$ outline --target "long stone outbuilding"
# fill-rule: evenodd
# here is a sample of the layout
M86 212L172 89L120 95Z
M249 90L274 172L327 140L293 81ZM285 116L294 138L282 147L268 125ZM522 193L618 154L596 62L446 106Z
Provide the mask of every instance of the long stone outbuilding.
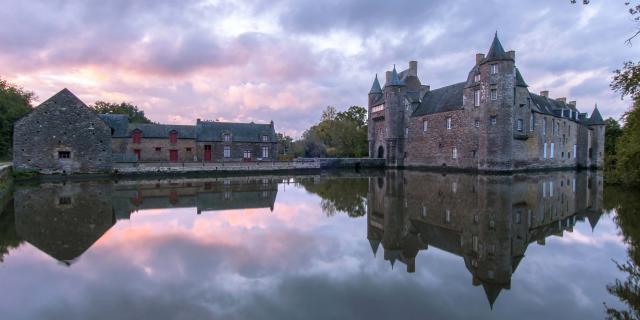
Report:
M13 153L13 165L15 171L49 173L89 173L110 172L115 164L126 162L130 163L211 162L255 162L275 160L277 155L277 141L273 122L267 124L249 123L232 123L197 120L196 125L182 125L129 123L127 115L111 114L98 114L65 88L36 107L27 115L16 122L14 126Z
M384 158L388 167L408 167L451 168L482 171L510 171L559 168L599 168L603 165L605 125L596 106L590 117L578 110L575 101L566 102L566 98L550 99L548 91L542 91L539 95L531 92L516 65L515 51L505 52L496 34L487 54L477 54L474 64L465 81L433 90L427 85L423 85L418 77L417 61L410 61L408 69L398 73L394 67L392 71L386 71L386 83L382 88L376 76L369 94L368 128L369 156L373 158Z

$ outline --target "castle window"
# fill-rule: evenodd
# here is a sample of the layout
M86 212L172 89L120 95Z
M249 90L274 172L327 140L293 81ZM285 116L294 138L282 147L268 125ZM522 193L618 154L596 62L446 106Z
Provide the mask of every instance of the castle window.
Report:
M547 159L547 143L545 142L543 146L543 159Z
M547 120L548 119L544 118L543 119L542 125L543 123L542 130L542 134L545 135L546 135L547 124Z
M497 124L497 117L495 116L490 116L490 123L493 127L494 126Z
M263 146L262 149L262 158L268 158L269 156L269 147L265 146Z
M478 74L475 74L474 78L474 82L480 82L481 78L481 76L478 72Z
M554 145L556 145L552 142L550 145L550 153L549 158L553 159L554 157Z
M517 130L519 131L523 131L523 120L521 119L517 119Z
M535 115L532 111L530 118L530 131L534 131L535 127Z
M170 143L172 144L176 144L177 142L177 131L171 131L169 134Z
M480 106L481 98L481 91L479 90L475 90L474 93L474 105L475 107L479 107Z
M192 148L191 147L187 147L186 150L186 152L191 152L192 150Z
M576 147L577 147L575 143L573 146L573 157L575 160L576 156Z
M230 134L227 133L223 135L223 141L225 142L229 142L231 141L231 137Z
M135 130L132 134L132 143L136 144L140 144L141 142L141 136L142 132L138 130Z
M452 121L451 117L447 117L446 120L446 128L448 129L452 129Z
M384 104L380 104L380 105L375 106L371 108L371 112L373 113L381 111L385 110L384 109Z
M223 154L224 158L229 158L230 156L230 146L224 146L223 150Z
M422 126L423 128L423 132L427 132L428 128L428 122L427 120L423 120Z
M457 159L457 148L455 147L453 147L452 152L452 159Z
M497 74L498 72L498 65L496 64L491 64L490 66L490 70L491 74Z
M69 159L71 155L70 151L58 151L58 158L61 159Z
M409 129L407 126L405 129L405 138L408 138L409 133Z
M479 128L480 124L480 120L478 119L476 119L474 124L476 128Z
M490 93L491 100L497 100L497 89L492 89L491 88Z
M155 151L158 152L162 151L161 150L161 147L155 147Z
M71 205L72 203L71 197L60 197L58 200L59 205Z
M269 141L269 137L267 135L263 135L262 138L262 142L267 142Z

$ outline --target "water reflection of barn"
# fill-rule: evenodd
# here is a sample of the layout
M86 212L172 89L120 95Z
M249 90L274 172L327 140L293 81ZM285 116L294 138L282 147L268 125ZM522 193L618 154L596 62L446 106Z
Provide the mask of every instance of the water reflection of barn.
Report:
M588 219L593 228L602 213L602 176L594 172L559 172L506 176L491 176L456 174L445 175L433 173L405 171L389 171L384 178L371 178L369 182L367 235L375 255L381 243L384 250L384 259L394 265L397 260L405 263L408 272L415 272L415 258L420 251L432 246L462 257L467 268L471 273L474 285L482 285L492 307L501 290L510 288L511 278L530 243L544 244L546 238L553 235L562 237L563 231L572 231L577 221Z
M170 208L196 208L197 213L209 211L255 208L273 208L277 193L278 177L238 177L223 179L211 179L120 181L49 183L36 186L19 186L14 193L15 224L17 233L21 238L57 260L69 265L87 250L100 238L120 219L128 219L131 213L140 210Z

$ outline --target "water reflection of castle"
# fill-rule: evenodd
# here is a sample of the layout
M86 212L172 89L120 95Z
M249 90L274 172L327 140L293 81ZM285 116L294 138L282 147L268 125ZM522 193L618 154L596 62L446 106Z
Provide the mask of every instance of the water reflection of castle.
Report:
M415 258L420 251L432 246L462 257L467 269L471 272L474 286L482 285L492 307L502 289L509 289L512 275L521 261L529 244L535 242L544 246L546 236L562 236L564 230L572 231L576 222L587 218L593 229L602 213L603 180L600 172L556 172L503 176L491 176L456 174L447 175L412 171L388 171L385 176L369 179L367 236L375 255L381 243L384 250L384 259L393 264L397 261L404 262L408 272L415 272Z
M170 208L194 208L198 214L209 211L255 208L273 208L277 193L277 183L282 180L275 177L231 177L233 178L136 181L114 181L59 183L47 183L36 186L28 186L18 187L14 193L14 203L15 225L18 236L54 258L66 264L70 264L90 247L120 219L128 219L132 213L140 210Z

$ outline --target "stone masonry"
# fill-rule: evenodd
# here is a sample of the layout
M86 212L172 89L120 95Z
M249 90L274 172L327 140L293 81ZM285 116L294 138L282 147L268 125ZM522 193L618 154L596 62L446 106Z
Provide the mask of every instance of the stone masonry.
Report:
M590 117L578 111L575 100L567 102L565 98L550 99L548 91L542 91L539 95L529 92L528 87L516 65L516 51L505 52L496 34L487 54L477 54L466 81L433 90L421 83L417 75L417 61L410 61L408 69L398 73L395 67L385 73L385 85L381 88L377 75L369 93L369 156L373 158L384 158L388 167L444 167L485 171L505 171L556 168L601 167L604 154L604 122L596 106Z

